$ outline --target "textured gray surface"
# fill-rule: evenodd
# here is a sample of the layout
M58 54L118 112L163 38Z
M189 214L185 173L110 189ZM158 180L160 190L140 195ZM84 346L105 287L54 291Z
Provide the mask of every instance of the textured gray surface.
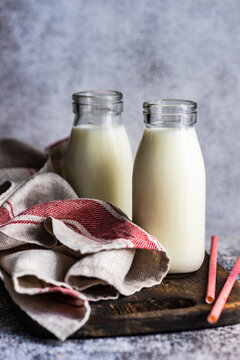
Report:
M1 87L0 112L1 136L9 136L18 137L40 146L44 146L70 132L73 117L71 111L71 94L78 90L93 88L117 89L123 91L125 102L125 120L134 153L140 139L143 127L141 106L144 99L155 97L172 97L192 99L198 102L199 110L198 132L206 163L208 183L207 198L207 234L214 232L230 237L236 237L239 232L240 204L239 190L240 186L239 161L240 146L239 113L240 79L239 65L240 43L239 0L220 1L216 0L174 0L132 0L111 1L107 0L59 0L51 1L21 0L1 0L0 5L1 28L0 37L0 81Z
M0 360L18 360L23 359L28 360L32 359L37 360L55 360L59 359L64 360L111 360L115 359L124 360L128 359L135 360L141 359L146 360L150 359L155 360L165 359L172 360L223 360L238 359L240 355L240 324L235 325L203 330L164 334L142 336L93 339L83 340L68 340L63 343L56 340L39 339L31 336L21 328L11 311L2 287L2 283L0 283ZM232 241L228 240L219 242L219 261L226 269L230 270L236 260L239 249L239 241Z

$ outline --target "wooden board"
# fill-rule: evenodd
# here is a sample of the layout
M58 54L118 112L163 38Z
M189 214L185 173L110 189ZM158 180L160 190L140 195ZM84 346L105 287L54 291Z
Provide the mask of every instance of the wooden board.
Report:
M206 318L212 306L204 302L207 283L209 257L207 253L204 262L201 268L198 272L182 278L165 278L161 285L142 290L134 295L127 297L122 297L113 301L103 301L91 304L92 311L89 321L78 331L71 337L75 338L98 337L111 336L130 335L169 332L214 327L206 322ZM240 323L240 284L237 280L218 322L215 326L219 326ZM31 319L14 304L14 310L23 327L36 336L53 337L52 335L41 327ZM228 275L227 271L218 264L217 273L217 281L216 294L218 295Z

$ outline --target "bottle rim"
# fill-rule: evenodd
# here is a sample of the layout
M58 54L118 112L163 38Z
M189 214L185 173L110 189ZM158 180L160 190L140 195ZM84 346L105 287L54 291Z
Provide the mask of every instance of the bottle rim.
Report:
M144 101L143 106L144 111L142 111L146 114L153 114L172 115L191 114L196 112L197 108L197 103L193 101L189 100L179 99L154 99L152 100Z
M104 105L117 104L122 103L123 95L121 92L114 90L87 90L85 91L77 92L72 94L73 103L75 103L81 105L95 105L99 106L100 105Z

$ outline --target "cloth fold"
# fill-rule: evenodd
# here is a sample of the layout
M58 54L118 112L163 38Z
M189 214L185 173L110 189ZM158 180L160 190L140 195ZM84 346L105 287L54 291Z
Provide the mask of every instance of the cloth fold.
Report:
M74 191L64 178L64 169L66 146L66 140L56 144L48 149L48 157L30 146L16 140L16 151L14 151L14 140L1 140L0 146L5 149L0 159L1 170L0 175L0 275L14 302L33 319L61 340L65 339L86 323L90 314L89 301L116 299L120 294L128 296L146 287L160 284L169 267L169 258L165 250L157 240L135 224L119 209L105 201L93 199L79 199ZM35 164L42 165L40 171L28 171L28 166ZM28 178L19 177L20 170L28 174ZM20 160L18 168L17 153L18 148ZM9 164L13 164L13 169L9 168ZM7 178L10 170L12 176ZM23 162L23 155L27 159ZM6 156L6 167L4 162ZM26 168L21 169L25 164Z

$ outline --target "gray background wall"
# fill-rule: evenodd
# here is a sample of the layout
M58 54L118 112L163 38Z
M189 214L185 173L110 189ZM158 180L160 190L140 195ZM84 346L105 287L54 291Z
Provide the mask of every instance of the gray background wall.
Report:
M239 192L240 114L240 0L171 0L167 1L161 0L111 0L22 0L0 0L0 111L1 137L16 137L41 147L69 134L73 118L71 111L71 96L72 92L94 88L118 89L124 93L125 103L124 117L134 154L143 129L142 116L142 103L144 99L154 97L187 98L198 102L198 124L197 129L207 168L207 234L217 233L221 236L239 238L240 200Z

